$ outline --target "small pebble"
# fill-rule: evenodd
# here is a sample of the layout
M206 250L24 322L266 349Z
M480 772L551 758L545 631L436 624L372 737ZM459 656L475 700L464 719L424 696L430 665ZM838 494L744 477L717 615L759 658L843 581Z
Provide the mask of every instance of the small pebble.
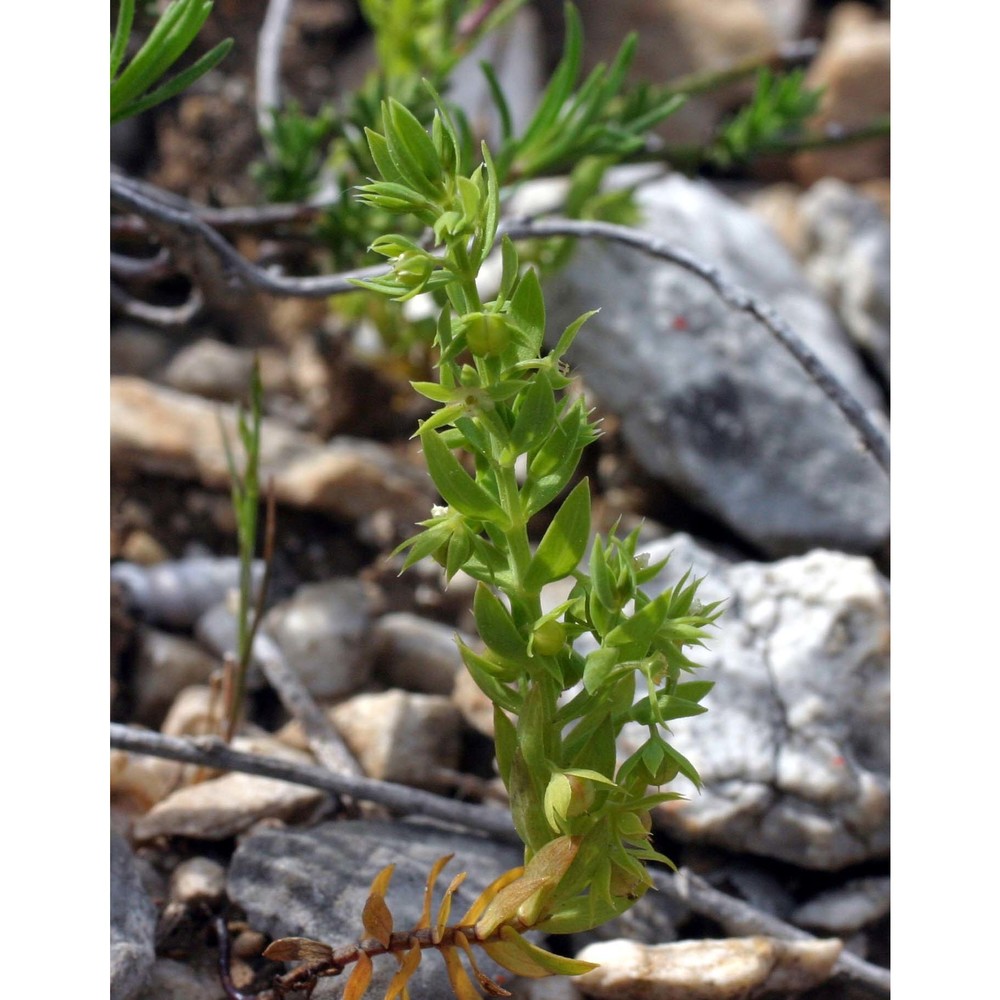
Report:
M179 864L171 876L170 895L172 900L185 904L204 902L212 904L220 901L225 893L226 872L221 864L205 857L193 857Z

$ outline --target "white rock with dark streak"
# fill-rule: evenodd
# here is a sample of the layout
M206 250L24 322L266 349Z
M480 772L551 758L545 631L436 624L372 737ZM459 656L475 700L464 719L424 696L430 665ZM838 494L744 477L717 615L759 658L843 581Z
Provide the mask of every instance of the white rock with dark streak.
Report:
M728 563L697 546L687 535L674 535L646 547L654 561L672 552L670 563L645 589L654 596L692 566L695 576L707 575L698 593L702 601L726 600L725 609L707 649L696 649L690 657L703 666L697 677L717 681L706 700L707 714L671 722L672 742L697 766L705 785L700 793L687 789L691 798L655 807L656 822L683 839L700 840L813 868L832 870L889 853L889 612L887 583L868 559L820 550L774 563ZM645 737L645 730L631 724L623 732L619 752L630 754Z
M371 625L370 601L362 585L355 579L345 577L299 587L292 597L271 609L264 618L263 627L280 647L288 662L314 697L322 699L338 697L362 687L370 677L373 652L370 633Z
M885 473L859 445L857 434L840 412L781 345L753 318L728 306L702 278L621 245L581 240L569 266L547 280L548 328L554 337L583 311L601 308L582 328L567 357L605 408L621 417L623 436L640 465L695 505L725 522L732 530L774 557L822 546L863 553L876 551L887 539L890 517ZM777 312L855 398L880 421L883 402L834 315L773 232L753 214L705 182L673 176L641 188L638 198L648 232L718 268L728 281L745 289Z
M396 689L374 694L360 694L332 708L329 714L336 727L368 776L386 781L421 787L440 787L433 774L437 768L456 770L460 761L462 717L459 711L448 698L437 695L417 694Z
M599 967L575 979L575 983L585 996L609 1000L750 1000L768 993L796 993L818 986L829 978L843 945L836 940L784 941L761 936L690 941L659 945L644 945L622 939L590 945L577 954L577 959L599 963Z

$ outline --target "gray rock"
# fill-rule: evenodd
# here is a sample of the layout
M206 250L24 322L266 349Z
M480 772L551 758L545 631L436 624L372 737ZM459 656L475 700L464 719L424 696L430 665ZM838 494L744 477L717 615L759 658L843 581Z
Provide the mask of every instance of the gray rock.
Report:
M221 993L218 972L213 968L194 967L189 963L167 958L158 958L154 964L148 983L135 1000L219 1000Z
M356 690L366 683L370 676L373 654L370 635L370 605L363 586L352 578L342 578L301 586L292 597L271 609L264 619L263 627L279 645L288 662L315 698L333 698Z
M802 197L801 206L806 238L805 274L831 304L854 341L876 366L881 376L888 382L890 354L890 256L889 223L878 204L841 180L827 178L819 182Z
M639 463L697 506L713 514L770 555L781 556L820 546L861 553L875 550L887 539L889 516L886 475L859 446L853 428L785 350L757 322L725 305L707 283L684 271L621 246L582 241L570 265L548 281L549 329L554 336L585 309L602 308L582 329L568 357L605 407L621 417L623 434ZM705 183L674 176L640 190L648 231L720 268L727 279L762 299L781 315L850 392L871 411L881 407L880 393L865 373L831 310L810 286L777 237L755 216Z
M434 903L435 909L450 878L464 870L469 876L455 895L452 917L458 920L479 892L501 873L524 862L521 850L427 824L396 822L348 821L322 824L307 830L263 829L250 834L238 846L229 869L228 896L246 910L251 926L274 937L305 936L336 946L354 941L362 934L361 917L372 879L386 864L397 865L386 898L397 930L410 928L419 920L426 877L433 863L444 854L456 854L439 880ZM443 963L437 955L426 955L410 983L410 992L413 997L443 997L451 995ZM372 996L382 995L397 965L390 959L375 959L375 977L369 989ZM489 976L497 970L485 955L476 957Z
M207 683L213 672L222 665L197 644L175 635L148 628L140 631L139 646L133 687L135 698L134 718L143 724L154 728L158 727L177 694L187 686Z
M239 586L240 564L238 558L199 556L147 566L126 562L113 563L110 570L111 581L123 586L129 606L147 621L177 627L190 627L207 610L225 599L230 592ZM258 560L253 567L254 582L258 585L263 576L264 564Z
M656 595L693 565L695 575L708 574L698 594L703 601L727 600L716 637L692 658L704 666L698 676L718 682L706 701L708 714L671 722L672 742L698 767L705 787L689 799L657 807L656 820L676 835L791 862L805 867L830 870L887 854L889 843L889 631L887 584L868 559L821 550L768 565L750 562L730 564L698 548L688 536L676 535L646 547L654 561L673 551L671 561L646 590ZM623 753L632 753L645 734L626 726L620 745Z
M448 695L452 693L457 675L464 667L455 640L456 629L408 612L397 612L383 615L373 627L372 640L375 651L374 671L383 681L391 686L422 693Z
M792 918L795 924L817 931L845 937L880 919L888 913L890 908L890 879L886 877L872 877L853 880L846 884L817 896L797 909Z
M110 947L111 973L110 1000L130 1000L138 994L149 977L154 958L154 939L156 923L156 910L143 885L129 845L119 834L111 833L110 881L111 885L111 924Z
M254 354L252 350L234 347L212 338L203 338L184 348L171 360L164 373L164 381L172 387L181 391L224 401L236 401L246 398L251 378Z
M426 788L441 788L437 769L456 770L460 764L462 715L458 708L445 696L420 694L394 689L383 692L357 695L333 707L328 714L367 775L380 780Z

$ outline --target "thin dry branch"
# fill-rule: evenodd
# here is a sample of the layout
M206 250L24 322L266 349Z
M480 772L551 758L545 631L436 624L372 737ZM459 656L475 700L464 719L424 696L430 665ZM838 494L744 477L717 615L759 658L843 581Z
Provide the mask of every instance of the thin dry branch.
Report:
M814 936L801 929L760 911L748 904L717 890L688 869L681 869L676 875L657 870L654 874L656 888L667 896L683 903L700 915L708 917L722 925L726 932L735 935L762 934L785 940L815 940ZM865 986L879 996L890 996L890 972L886 969L868 962L844 949L834 967L834 972Z
M191 322L200 312L204 304L202 294L197 286L192 286L187 300L179 306L174 307L153 305L131 296L115 283L110 282L111 303L128 317L159 327L170 328L182 327Z
M890 465L889 440L856 399L849 393L776 311L730 281L715 267L647 232L600 221L549 218L505 220L498 229L498 239L506 234L514 240L559 237L607 239L679 266L706 281L726 304L755 318L796 360L803 369L840 410L881 467L888 473ZM176 196L161 199L157 188L113 175L111 179L112 200L160 226L174 225L217 255L231 284L254 287L274 295L312 297L324 297L358 290L353 279L381 276L390 270L386 264L333 275L297 278L272 274L246 260L214 229L200 218L194 205Z
M111 747L216 769L260 775L319 789L331 793L378 803L400 814L421 815L489 834L496 839L517 844L521 844L509 814L503 810L444 798L422 790L365 777L333 773L326 768L233 750L216 737L185 739L111 723Z
M383 276L389 269L383 265L330 275L296 278L273 274L253 264L236 251L219 233L202 219L191 203L173 196L166 200L155 187L113 175L111 179L111 201L151 223L175 227L213 253L221 263L231 289L253 288L278 296L321 298L358 291L353 279Z
M875 424L861 405L839 382L805 343L773 309L724 277L718 268L703 262L690 253L646 232L605 222L549 218L509 220L500 225L499 234L515 239L542 238L554 236L605 239L621 243L654 257L674 264L705 280L728 306L755 318L789 352L846 418L881 467L888 473L890 462L889 442L885 434Z
M356 759L327 715L318 706L294 669L288 662L277 643L267 633L260 633L253 642L253 655L268 681L277 693L283 705L301 724L311 749L319 761L329 769L338 773L359 776L364 774Z

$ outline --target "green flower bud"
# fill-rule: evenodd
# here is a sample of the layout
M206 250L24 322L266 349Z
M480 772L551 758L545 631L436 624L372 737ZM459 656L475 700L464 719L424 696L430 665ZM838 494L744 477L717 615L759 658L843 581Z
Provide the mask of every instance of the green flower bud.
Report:
M542 656L550 656L558 654L564 647L566 640L566 628L560 623L552 619L541 622L533 631L533 638L532 651Z
M394 272L397 279L402 285L411 289L425 283L434 269L434 262L427 254L421 251L407 251L399 256L394 264Z
M505 318L497 313L474 313L467 316L466 335L469 349L472 354L479 357L495 357L500 355L511 343L511 333Z

